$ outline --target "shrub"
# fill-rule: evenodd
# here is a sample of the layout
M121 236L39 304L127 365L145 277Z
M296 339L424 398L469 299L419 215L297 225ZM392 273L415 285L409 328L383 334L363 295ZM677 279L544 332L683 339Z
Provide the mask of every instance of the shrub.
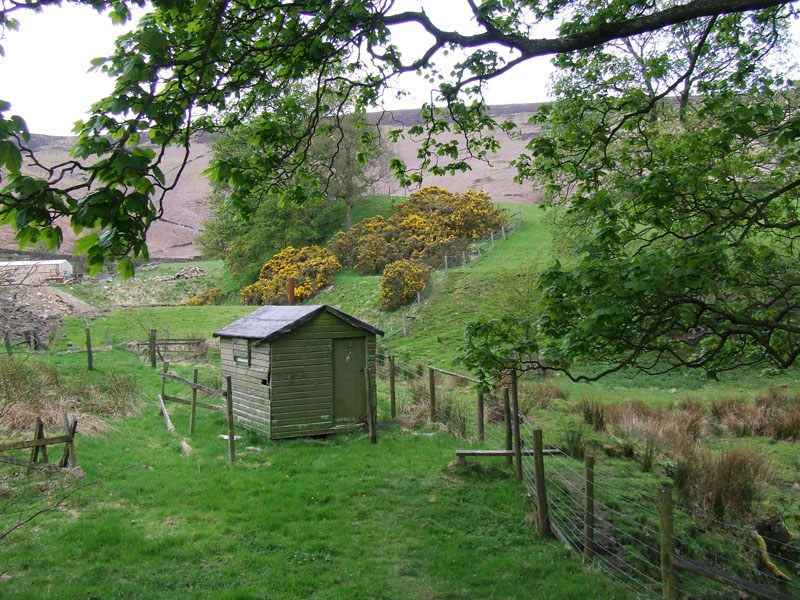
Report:
M586 451L586 446L585 433L582 424L578 422L566 425L562 433L561 440L564 446L565 453L575 459L580 460L584 458Z
M186 306L199 306L214 305L218 303L222 296L222 292L221 288L214 288L203 291L200 295L189 299L186 303Z
M323 287L331 283L334 275L341 270L341 266L335 256L319 246L309 246L299 249L289 246L264 264L259 275L259 279L253 284L242 289L241 294L242 304L252 304L259 305L276 303L286 298L288 277L295 277L295 297L301 301L314 296Z
M407 260L400 260L392 263L386 267L381 284L381 293L379 301L382 310L393 310L411 302L417 293L426 283L432 271L430 267Z
M596 431L603 431L605 428L605 415L604 406L600 403L594 400L590 401L584 398L577 407L583 416L584 422L592 427Z
M405 201L395 205L394 214L387 220L380 216L369 218L355 225L350 231L337 233L329 243L329 247L343 265L350 266L363 274L383 272L386 266L400 259L413 260L434 267L440 264L446 255L458 256L465 250L469 242L508 224L509 220L503 212L494 208L488 195L481 191L470 191L463 194L454 194L442 188L430 187L414 193Z

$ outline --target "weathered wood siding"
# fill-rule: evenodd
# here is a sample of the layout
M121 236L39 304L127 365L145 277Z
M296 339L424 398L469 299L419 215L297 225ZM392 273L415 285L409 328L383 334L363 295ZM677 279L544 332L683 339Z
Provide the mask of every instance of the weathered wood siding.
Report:
M343 337L367 337L367 355L374 375L375 351L375 336L342 320L327 312L322 312L305 324L277 339L272 342L271 419L271 438L283 438L328 433L334 431L333 408L333 339Z
M236 356L247 356L247 340L238 338L220 338L221 364L222 376L232 376L234 421L238 425L266 436L270 436L270 343L251 342L249 352L249 365L235 360Z

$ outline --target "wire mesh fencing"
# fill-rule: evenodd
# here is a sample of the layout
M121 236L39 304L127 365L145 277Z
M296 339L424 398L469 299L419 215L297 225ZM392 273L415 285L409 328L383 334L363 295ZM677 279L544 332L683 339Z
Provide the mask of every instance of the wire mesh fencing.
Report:
M698 598L714 600L749 597L783 600L800 599L800 544L793 539L778 516L755 527L743 526L684 505L670 490L632 485L615 477L614 465L596 464L592 457L571 456L563 447L540 448L541 485L537 486L536 424L523 414L516 415L508 392L479 394L471 378L422 365L410 367L392 359L396 380L397 419L407 425L436 424L462 439L471 451L486 448L510 465L519 457L519 475L533 507L543 507L548 528L567 545L639 598ZM385 382L390 376L390 359L379 355L379 375ZM518 434L513 430L517 419Z

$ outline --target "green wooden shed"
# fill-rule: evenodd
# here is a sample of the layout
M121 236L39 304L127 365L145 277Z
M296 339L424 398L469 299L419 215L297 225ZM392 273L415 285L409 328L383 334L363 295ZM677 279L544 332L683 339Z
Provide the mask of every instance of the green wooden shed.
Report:
M370 387L373 404L376 399L376 335L383 335L383 331L327 305L265 306L215 332L220 339L222 376L231 376L234 417L236 424L274 439L326 434L357 428L367 423L365 368L370 367Z

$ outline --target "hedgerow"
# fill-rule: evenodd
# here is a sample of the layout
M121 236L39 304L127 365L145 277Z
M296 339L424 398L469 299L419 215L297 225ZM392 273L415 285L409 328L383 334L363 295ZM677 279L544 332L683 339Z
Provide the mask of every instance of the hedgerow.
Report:
M295 277L295 298L301 301L312 297L323 287L331 283L334 275L341 270L341 265L335 256L320 246L308 246L298 249L288 246L263 265L257 281L241 290L241 304L261 305L277 303L286 299L287 293L287 282L290 277Z

